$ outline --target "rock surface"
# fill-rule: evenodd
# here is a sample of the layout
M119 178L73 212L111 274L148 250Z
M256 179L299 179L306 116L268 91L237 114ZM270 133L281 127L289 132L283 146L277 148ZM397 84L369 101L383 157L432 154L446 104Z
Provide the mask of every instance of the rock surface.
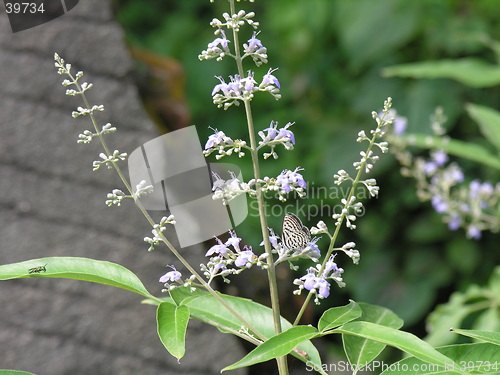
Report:
M91 126L88 118L73 119L70 112L81 104L78 98L66 97L52 59L55 51L78 70L84 70L85 80L95 83L89 94L92 103L105 105L106 111L98 114L100 125L111 122L119 131L108 139L112 147L128 153L158 135L143 109L130 76L133 65L126 48L122 31L112 18L110 1L84 0L67 14L43 25L13 34L3 8L0 14L0 143L0 265L47 256L79 256L116 262L134 271L153 294L160 295L161 285L157 280L174 261L165 248L149 253L142 239L150 234L150 227L132 202L109 208L104 204L107 192L121 185L115 172L104 169L92 173L92 162L101 151L97 141L87 145L76 145L78 134ZM126 374L216 374L223 367L242 357L243 353L234 338L192 320L188 333L187 354L179 363L167 353L157 337L154 307L140 304L141 298L131 293L101 285L61 279L22 279L0 282L0 367L51 375ZM203 249L193 247L184 252L193 264L199 264L203 255Z

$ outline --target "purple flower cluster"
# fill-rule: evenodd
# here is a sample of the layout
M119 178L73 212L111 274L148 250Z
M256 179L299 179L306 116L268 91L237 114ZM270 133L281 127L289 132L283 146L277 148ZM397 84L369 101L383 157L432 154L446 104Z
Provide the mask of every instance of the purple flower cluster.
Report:
M235 140L225 135L224 131L219 131L213 128L214 134L210 135L207 141L203 152L206 157L216 151L218 152L216 159L218 160L225 156L228 156L232 154L236 154L240 157L243 157L245 154L242 149L249 149L246 142L239 139Z
M219 108L223 107L226 109L233 105L239 105L239 101L247 101L251 100L257 91L268 92L278 99L282 96L279 93L280 84L278 80L273 74L276 69L271 69L264 75L260 84L254 78L254 72L248 70L247 77L242 77L238 74L229 77L230 81L226 83L223 77L219 76L215 77L221 82L215 86L212 92L213 101Z
M278 122L272 121L269 127L263 130L258 133L262 140L260 141L257 150L265 146L269 146L271 148L271 152L267 153L264 153L264 160L271 156L275 159L279 158L275 150L276 145L281 144L284 146L286 150L293 150L295 143L295 137L293 133L289 128L294 124L292 123L288 123L282 128L278 129Z
M206 265L202 264L201 268L209 283L217 276L221 276L227 282L226 276L233 274L239 274L245 269L252 267L254 265L265 268L265 263L263 263L265 256L256 257L251 247L245 245L242 250L240 246L241 240L234 231L230 231L230 237L223 243L217 236L215 239L217 243L210 248L205 255L210 258Z
M327 298L330 294L330 283L326 280L330 279L335 281L340 288L346 286L342 279L343 269L338 267L334 261L335 255L331 255L322 271L320 265L316 265L316 268L312 267L308 268L307 274L295 280L293 284L298 285L298 289L293 293L299 295L304 288L315 295L315 303L319 305L319 299Z

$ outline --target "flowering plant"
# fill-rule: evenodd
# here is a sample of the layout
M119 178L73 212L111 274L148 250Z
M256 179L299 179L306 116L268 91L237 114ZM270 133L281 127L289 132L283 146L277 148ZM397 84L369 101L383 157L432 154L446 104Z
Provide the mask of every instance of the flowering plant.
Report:
M67 95L81 97L85 105L73 112L73 117L89 116L94 129L84 131L79 137L78 143L89 143L96 139L102 144L103 151L93 165L95 171L103 166L116 171L122 180L125 190L115 189L107 195L106 204L120 206L127 199L133 199L152 227L152 237L143 238L151 251L164 243L180 264L167 265L169 271L159 278L168 297L159 297L150 293L135 274L119 265L85 258L42 258L0 267L1 279L32 277L64 277L101 283L125 289L143 296L149 304L158 306L156 317L159 337L170 354L179 359L184 355L186 330L192 317L253 343L257 347L238 362L227 366L222 370L231 370L275 359L280 375L288 374L287 354L292 355L305 363L306 369L325 374L330 367L322 362L319 352L310 340L332 334L342 334L346 356L354 373L370 365L387 345L395 347L411 355L399 362L404 374L409 366L427 368L437 371L463 374L484 369L483 365L466 368L460 364L461 347L440 351L413 335L399 330L403 321L386 308L352 301L347 305L326 310L315 326L299 324L311 299L317 304L329 296L335 288L344 286L343 269L337 265L337 255L343 253L355 264L361 261L360 253L353 242L338 245L340 229L356 229L356 219L364 207L355 194L357 188L364 186L371 197L378 197L379 188L374 178L365 178L379 159L379 154L388 152L388 143L383 138L395 120L391 111L392 101L390 97L384 102L382 113L371 113L376 126L367 133L360 130L356 141L367 146L353 166L355 171L352 175L342 168L332 176L334 185L350 184L346 196L341 199L342 209L333 214L331 223L320 221L309 229L292 213L285 213L281 234L268 226L265 201L267 194L275 194L280 201L286 201L291 193L303 198L307 186L306 171L298 166L287 167L275 177L261 176L260 159L278 159L278 150L292 151L297 140L291 128L294 124L290 122L281 127L276 120L256 131L252 113L252 100L256 94L268 93L275 99L280 99L280 85L276 69L270 68L261 78L251 70L244 71L244 64L253 63L259 66L268 62L267 50L255 31L247 42L240 43L240 27L258 28L254 13L236 9L235 0L229 0L229 12L211 22L216 38L199 56L200 60L233 58L238 71L227 79L220 76L212 93L213 103L224 110L243 105L248 133L248 140L234 139L216 128L205 144L204 153L207 157L215 153L215 159L233 156L252 158L253 176L249 181L240 180L234 173L228 181L214 174L213 197L227 204L238 196L245 194L257 201L261 234L253 246L242 244L242 240L233 229L226 239L215 237L216 243L206 251L207 263L200 266L201 274L164 235L168 225L178 225L173 215L165 216L156 224L140 200L152 192L153 188L144 181L132 187L119 167L128 154L108 148L106 137L117 129L109 124L98 126L96 114L104 109L103 105L90 105L84 92L92 88L92 84L81 81L83 73L72 74L70 66L56 53L55 62L59 74L67 76L63 83ZM270 308L253 301L219 293L214 289L212 281L219 276L226 281L252 267L258 267L267 274L271 304ZM276 274L276 269L286 262L294 270L299 270L296 263L299 259L310 262L307 272L294 280L295 294L307 293L295 321L289 322L281 317ZM475 352L492 353L500 338L479 332L455 330L461 334L476 337L488 342L476 348ZM318 235L329 241L325 251L320 249ZM265 249L260 253L253 249L258 243ZM394 368L387 368L383 373L394 373ZM190 273L185 278L181 272Z

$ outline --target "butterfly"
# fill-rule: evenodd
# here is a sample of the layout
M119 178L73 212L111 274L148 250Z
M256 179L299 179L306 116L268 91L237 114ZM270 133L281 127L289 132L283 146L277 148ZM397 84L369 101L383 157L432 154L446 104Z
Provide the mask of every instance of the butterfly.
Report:
M307 227L303 226L301 220L294 214L290 213L286 213L283 219L282 240L283 245L291 251L296 250L303 250L307 246L311 239L310 233Z

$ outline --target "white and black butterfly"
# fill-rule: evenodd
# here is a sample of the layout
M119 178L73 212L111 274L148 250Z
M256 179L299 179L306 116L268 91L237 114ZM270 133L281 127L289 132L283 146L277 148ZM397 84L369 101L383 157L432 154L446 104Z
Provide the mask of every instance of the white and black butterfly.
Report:
M299 218L294 214L290 213L286 213L283 219L282 240L283 245L290 251L303 250L308 244L311 240L311 236L308 228L304 226Z

